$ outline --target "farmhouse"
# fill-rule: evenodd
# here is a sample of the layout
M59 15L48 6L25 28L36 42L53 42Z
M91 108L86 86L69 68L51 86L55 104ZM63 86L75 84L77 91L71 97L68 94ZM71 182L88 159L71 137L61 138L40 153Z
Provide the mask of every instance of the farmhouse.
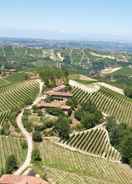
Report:
M53 89L46 92L47 98L45 99L41 99L36 106L36 107L40 109L45 108L59 108L61 109L66 113L71 111L71 107L67 105L66 104L67 100L71 97L72 97L72 94L71 93L66 91L65 86L66 85L60 85L62 86L58 86L54 88Z
M58 86L49 91L47 91L46 95L47 93L47 95L52 97L53 99L60 100L64 100L69 98L73 96L72 95L71 93L66 91L65 89L65 85L60 85L62 86Z
M50 91L46 93L48 94L46 95L51 96L55 99L66 99L72 97L72 95L68 92L58 92Z
M70 108L72 107L65 105L65 101L63 100L64 101L59 101L55 100L49 103L48 103L43 100L42 100L36 105L38 109L39 107L40 109L45 108L59 108L66 112L68 112L72 109Z

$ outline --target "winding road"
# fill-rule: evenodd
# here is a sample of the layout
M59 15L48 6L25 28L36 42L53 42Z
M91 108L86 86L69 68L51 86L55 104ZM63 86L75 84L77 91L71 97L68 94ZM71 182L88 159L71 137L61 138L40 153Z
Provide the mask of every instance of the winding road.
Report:
M38 80L39 84L40 84L40 88L39 93L37 97L32 104L32 105L29 106L24 108L18 115L16 119L16 122L18 127L21 131L27 142L28 147L28 151L27 154L26 159L19 169L13 173L15 174L13 175L21 175L25 170L28 166L30 166L31 161L32 157L33 145L32 136L33 135L29 133L24 127L22 121L23 114L25 109L31 109L33 105L37 104L39 100L41 100L42 97L41 96L43 88L44 83L40 80Z

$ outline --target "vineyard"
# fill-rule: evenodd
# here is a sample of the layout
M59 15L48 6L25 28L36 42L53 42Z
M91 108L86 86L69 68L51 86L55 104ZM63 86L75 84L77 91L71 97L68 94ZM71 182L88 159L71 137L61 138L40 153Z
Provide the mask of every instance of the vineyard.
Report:
M55 183L60 184L113 184L113 183L106 181L104 181L100 179L96 179L92 177L86 176L76 175L78 174L63 171L58 169L52 168L48 168L50 167L46 168L47 174L48 179L49 177L49 182L51 177L54 182L55 180Z
M67 141L63 141L63 143L67 145L80 150L85 151L89 153L97 155L110 160L117 160L117 161L121 160L121 156L119 152L112 147L109 140L109 136L107 131L106 129L101 127L102 128L94 128L89 130L78 132L80 133L74 133Z
M3 123L7 120L8 120L11 115L12 112L15 112L19 110L24 107L27 103L31 102L35 98L38 93L39 89L39 83L36 79L36 81L28 81L16 84L10 86L5 88L1 88L0 92L0 125L2 126Z
M0 136L0 171L5 169L5 167L6 159L7 159L9 155L13 154L15 155L19 165L23 162L26 157L26 149L24 150L22 149L21 142L23 141L17 138L14 138L10 136L6 137L8 136Z
M5 57L9 59L14 58L20 58L18 59L23 58L29 57L38 58L44 58L48 56L52 55L54 59L57 58L56 52L55 52L51 49L43 49L39 48L39 49L34 48L18 47L12 47L8 46L10 47L0 47L0 55L1 57Z
M131 184L132 178L132 173L128 166L116 162L112 162L102 158L93 156L76 151L72 151L72 150L59 145L49 140L44 140L44 142L43 143L38 145L43 161L44 165L46 168L47 172L47 176L48 176L59 184L65 184L63 183L73 184L81 182L83 184L88 183L86 184L91 184L93 181L98 181L95 183L107 184L105 183L112 184Z
M77 99L79 103L86 103L89 101L90 101L95 104L98 109L104 113L111 116L115 117L119 122L123 122L129 125L130 126L132 126L132 102L130 99L123 95L117 93L109 89L102 86L100 89L95 92L91 93L88 92L88 85L86 87L84 84L84 88L87 89L87 91L79 88L80 87L74 87L72 91L73 92L73 96Z

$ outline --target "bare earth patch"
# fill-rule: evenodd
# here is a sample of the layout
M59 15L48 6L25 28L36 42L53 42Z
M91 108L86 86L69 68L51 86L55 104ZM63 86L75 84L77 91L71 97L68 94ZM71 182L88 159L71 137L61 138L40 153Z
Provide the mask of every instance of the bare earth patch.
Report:
M110 74L117 71L121 69L121 67L112 68L110 67L102 70L101 69L101 74L105 75Z

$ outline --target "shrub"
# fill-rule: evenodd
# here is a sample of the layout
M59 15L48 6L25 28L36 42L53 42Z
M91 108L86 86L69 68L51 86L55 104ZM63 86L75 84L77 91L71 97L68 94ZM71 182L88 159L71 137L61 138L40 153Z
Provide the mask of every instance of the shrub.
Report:
M41 161L42 160L40 154L39 150L38 149L34 149L32 153L32 160L35 161Z
M80 106L76 112L75 110L75 115L74 113L76 119L80 121L81 121L82 126L87 129L89 128L93 128L95 126L100 123L100 122L103 117L101 112L97 110L95 105L90 102L86 104L85 103Z
M27 145L26 141L23 140L21 143L21 145L23 149L27 149Z
M50 114L56 116L64 115L64 113L62 109L58 108L47 108L46 111Z
M11 174L13 171L17 169L17 161L15 156L14 155L10 155L7 159L6 161L5 170L7 174Z
M124 92L127 97L132 98L132 87L129 87L125 88Z
M42 140L42 136L40 131L36 130L33 132L33 140L36 142L41 142Z
M66 117L60 116L57 121L55 125L54 129L58 134L60 138L64 139L68 139L69 137L70 130L69 119L65 116Z

